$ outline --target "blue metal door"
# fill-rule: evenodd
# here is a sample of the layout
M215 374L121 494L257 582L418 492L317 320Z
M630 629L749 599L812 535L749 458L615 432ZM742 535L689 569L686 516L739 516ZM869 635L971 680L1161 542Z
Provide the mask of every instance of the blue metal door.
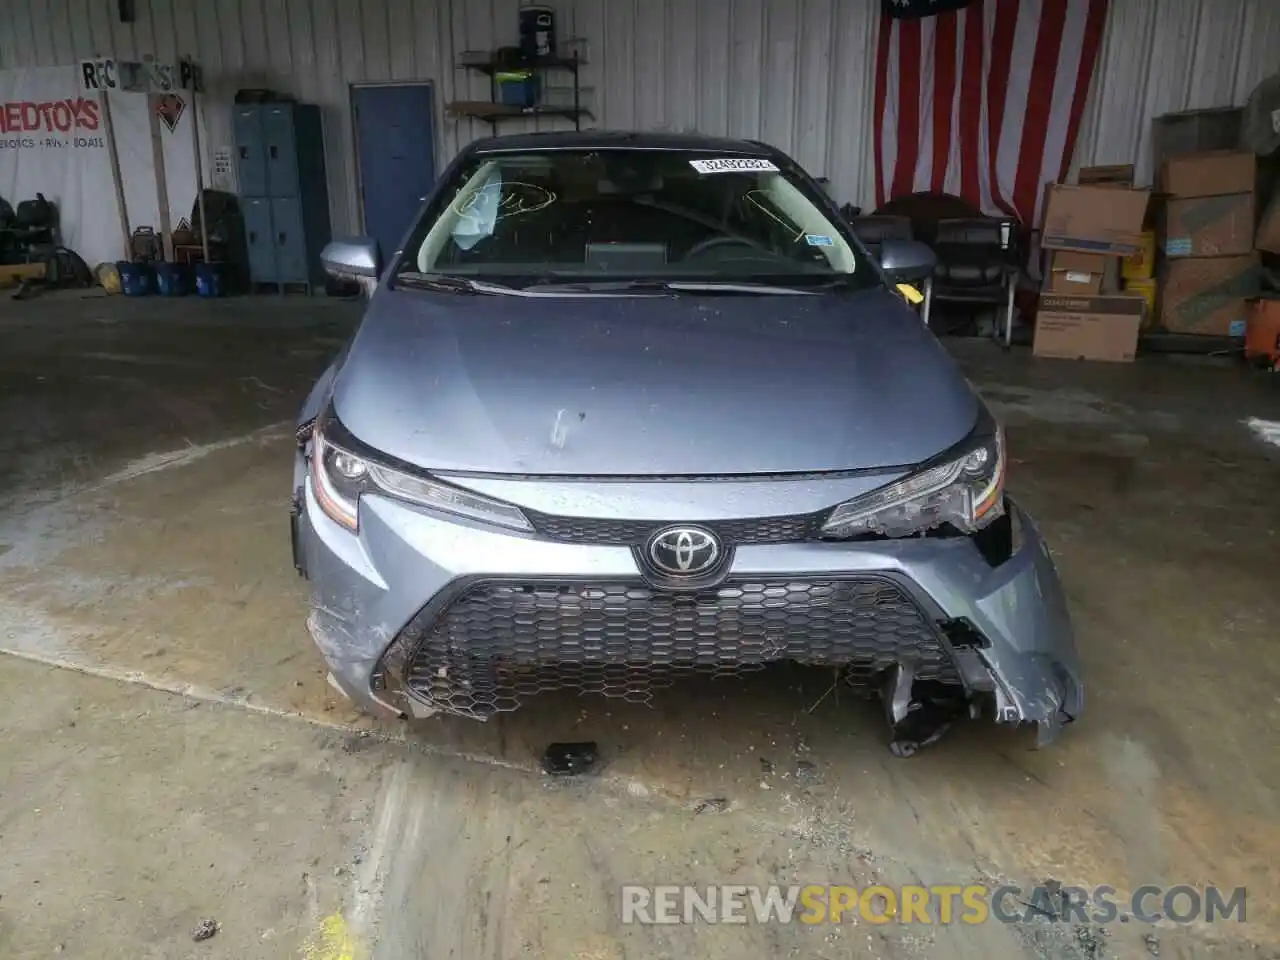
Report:
M365 86L353 88L353 101L362 194L365 233L378 241L384 263L396 250L435 181L433 118L433 86L429 83L408 85Z

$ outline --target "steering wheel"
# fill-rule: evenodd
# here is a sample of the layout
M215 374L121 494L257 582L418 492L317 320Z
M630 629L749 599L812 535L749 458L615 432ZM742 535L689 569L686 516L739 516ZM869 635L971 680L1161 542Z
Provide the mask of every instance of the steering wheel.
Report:
M726 235L718 235L706 239L695 244L686 252L683 259L690 259L700 256L707 251L726 246L745 246L752 250L758 249L752 244L743 238Z

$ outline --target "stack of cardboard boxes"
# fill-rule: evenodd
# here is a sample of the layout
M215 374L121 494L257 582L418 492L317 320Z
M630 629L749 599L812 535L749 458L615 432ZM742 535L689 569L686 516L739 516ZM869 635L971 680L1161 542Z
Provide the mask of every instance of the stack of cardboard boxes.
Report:
M1161 249L1165 257L1159 284L1161 326L1172 333L1244 337L1247 300L1259 294L1260 274L1255 238L1258 177L1258 162L1253 152L1217 151L1174 157L1165 163L1160 175L1159 189L1165 200Z
M1132 189L1132 166L1082 169L1078 185L1054 184L1048 186L1040 245L1047 252L1045 278L1037 309L1033 353L1038 356L1130 362L1134 357L1140 328L1149 313L1147 297L1140 291L1121 291L1122 260L1125 275L1134 273L1133 260L1150 262L1151 257L1143 231L1150 191Z

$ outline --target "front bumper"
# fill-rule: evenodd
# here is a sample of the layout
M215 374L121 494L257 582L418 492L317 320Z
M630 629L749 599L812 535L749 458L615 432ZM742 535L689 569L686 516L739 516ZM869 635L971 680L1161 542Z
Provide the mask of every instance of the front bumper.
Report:
M742 671L776 660L855 665L868 679L900 660L909 661L916 679L951 685L991 701L999 722L1036 724L1043 743L1083 711L1083 688L1065 599L1047 548L1029 517L1010 501L1022 542L1010 559L993 568L968 539L915 539L856 543L808 542L738 544L724 584L676 596L646 584L630 547L550 541L451 519L377 496L363 499L358 537L337 526L318 509L308 483L296 521L299 555L314 589L308 625L336 683L355 703L373 712L422 717L440 709L478 718L516 707L526 695L553 685L638 699L658 678L685 670Z

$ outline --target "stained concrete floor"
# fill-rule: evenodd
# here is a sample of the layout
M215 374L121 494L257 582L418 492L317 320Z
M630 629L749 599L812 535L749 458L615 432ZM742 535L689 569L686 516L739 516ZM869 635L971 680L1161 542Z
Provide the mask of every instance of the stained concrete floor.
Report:
M1012 492L1033 511L1051 542L1071 601L1090 687L1088 716L1045 752L1020 733L968 724L910 762L892 759L875 709L823 695L826 679L795 670L671 691L651 708L551 697L485 726L439 718L412 727L371 724L332 696L302 626L305 591L289 564L285 525L293 416L307 387L352 327L355 305L322 300L134 301L65 295L22 304L0 300L0 926L0 956L399 958L549 956L602 960L626 957L1117 957L1160 956L1272 957L1280 943L1280 912L1267 898L1280 884L1279 668L1275 654L1279 450L1246 422L1280 423L1280 386L1222 363L1157 359L1119 367L1040 361L970 342L951 345L1010 431ZM1132 888L1144 883L1249 886L1248 922L1183 928L1117 922L1100 930L1079 925L634 927L618 923L621 883L1044 882ZM563 738L598 740L605 759L600 775L567 785L547 782L535 769L541 745ZM211 941L192 943L189 930L203 918L221 924ZM708 798L724 798L724 813L697 812Z

